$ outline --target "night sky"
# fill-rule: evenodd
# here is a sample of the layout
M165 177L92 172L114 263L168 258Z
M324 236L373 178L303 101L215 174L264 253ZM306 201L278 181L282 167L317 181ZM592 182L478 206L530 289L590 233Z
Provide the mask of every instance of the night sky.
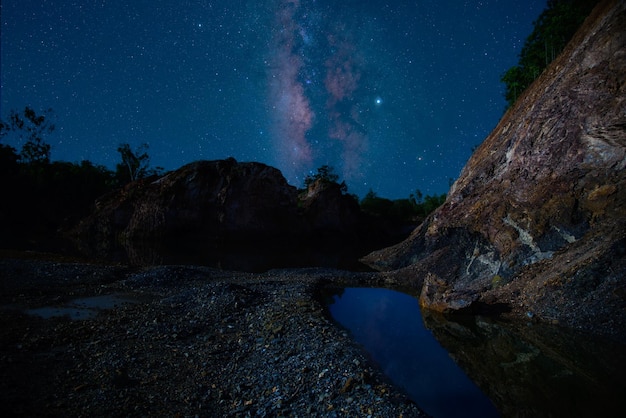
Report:
M129 143L133 149L147 142L152 165L172 170L192 161L233 157L240 161L259 161L279 168L292 185L302 187L304 177L326 163L348 184L348 191L362 197L371 189L380 197L406 198L417 189L428 195L448 192L450 180L457 178L475 146L495 127L505 108L501 75L514 64L534 21L546 6L546 0L422 1L248 0L181 1L145 0L121 1L1 0L1 116L6 119L11 109L22 110L28 105L40 113L52 107L57 130L44 140L52 145L52 159L75 162L86 159L113 169L120 158L116 150L120 143ZM22 145L9 138L5 142L19 149Z

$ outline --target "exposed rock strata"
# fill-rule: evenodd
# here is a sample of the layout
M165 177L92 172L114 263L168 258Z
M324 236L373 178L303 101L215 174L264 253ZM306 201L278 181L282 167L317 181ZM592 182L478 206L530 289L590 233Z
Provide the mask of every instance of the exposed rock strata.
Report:
M619 1L605 1L598 5L562 53L518 100L471 158L450 192L447 201L401 244L368 255L363 261L381 270L399 270L393 275L421 289L420 301L423 307L444 312L496 307L626 338L626 107L626 3Z

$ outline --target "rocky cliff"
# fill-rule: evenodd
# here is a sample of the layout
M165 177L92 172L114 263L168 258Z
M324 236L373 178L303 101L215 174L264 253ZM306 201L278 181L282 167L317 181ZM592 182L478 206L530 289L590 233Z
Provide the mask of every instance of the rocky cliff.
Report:
M626 338L626 4L622 1L604 1L593 11L563 52L525 92L470 159L450 191L447 201L402 243L368 255L362 261L380 270L395 270L390 277L421 289L420 303L423 307L441 312L498 310L583 328Z
M231 158L226 160L194 162L161 177L142 179L99 199L93 212L75 227L72 234L78 241L83 253L103 258L114 258L138 264L160 264L164 258L176 263L181 255L183 260L207 262L211 255L218 257L220 266L257 270L249 264L259 265L258 269L289 265L320 265L338 267L344 263L357 264L356 259L369 251L398 241L409 235L397 227L382 224L362 213L356 199L344 193L338 183L319 180L314 182L303 192L289 185L279 170L257 162L238 162ZM252 260L264 259L258 263Z
M329 232L334 233L339 231L350 234L356 232L362 217L358 201L350 196L343 193L339 184L318 179L310 184L306 190L299 197L300 205L307 223L312 229L321 233Z
M121 239L154 239L186 236L222 238L232 241L243 239L277 237L303 228L297 212L297 189L288 184L278 169L259 163L240 163L231 158L226 160L194 162L164 176L144 179L129 184L123 189L103 197L97 202L95 211L76 228L76 234L101 241Z

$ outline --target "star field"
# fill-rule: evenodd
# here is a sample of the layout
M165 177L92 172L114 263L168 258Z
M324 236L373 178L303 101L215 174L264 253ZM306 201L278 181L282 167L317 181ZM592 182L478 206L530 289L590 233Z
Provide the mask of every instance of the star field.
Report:
M425 194L445 193L470 156L472 148L481 142L501 118L505 104L500 76L517 61L517 56L537 17L546 6L545 0L437 1L332 1L328 0L212 1L62 1L4 0L1 7L1 115L6 118L10 110L30 106L39 112L52 107L57 130L45 140L52 145L52 159L77 162L84 159L113 168L119 159L116 149L120 143L148 143L152 165L171 170L196 160L234 157L240 161L259 161L279 168L290 183L301 188L305 176L323 164L332 165L350 190L362 197L371 188L381 197L406 198L418 188Z

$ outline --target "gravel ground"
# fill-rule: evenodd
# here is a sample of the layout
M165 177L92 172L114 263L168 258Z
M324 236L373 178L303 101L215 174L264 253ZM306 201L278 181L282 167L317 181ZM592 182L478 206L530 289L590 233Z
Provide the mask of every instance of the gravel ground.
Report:
M250 274L187 266L163 266L144 269L42 260L0 259L0 415L5 416L176 416L332 416L417 417L426 415L399 390L391 385L344 330L330 320L319 298L319 288L331 284L374 284L380 277L375 274L313 269L279 270L261 274ZM72 320L66 316L46 319L26 313L27 309L55 306L62 307L79 298L112 295L130 301L86 319Z

